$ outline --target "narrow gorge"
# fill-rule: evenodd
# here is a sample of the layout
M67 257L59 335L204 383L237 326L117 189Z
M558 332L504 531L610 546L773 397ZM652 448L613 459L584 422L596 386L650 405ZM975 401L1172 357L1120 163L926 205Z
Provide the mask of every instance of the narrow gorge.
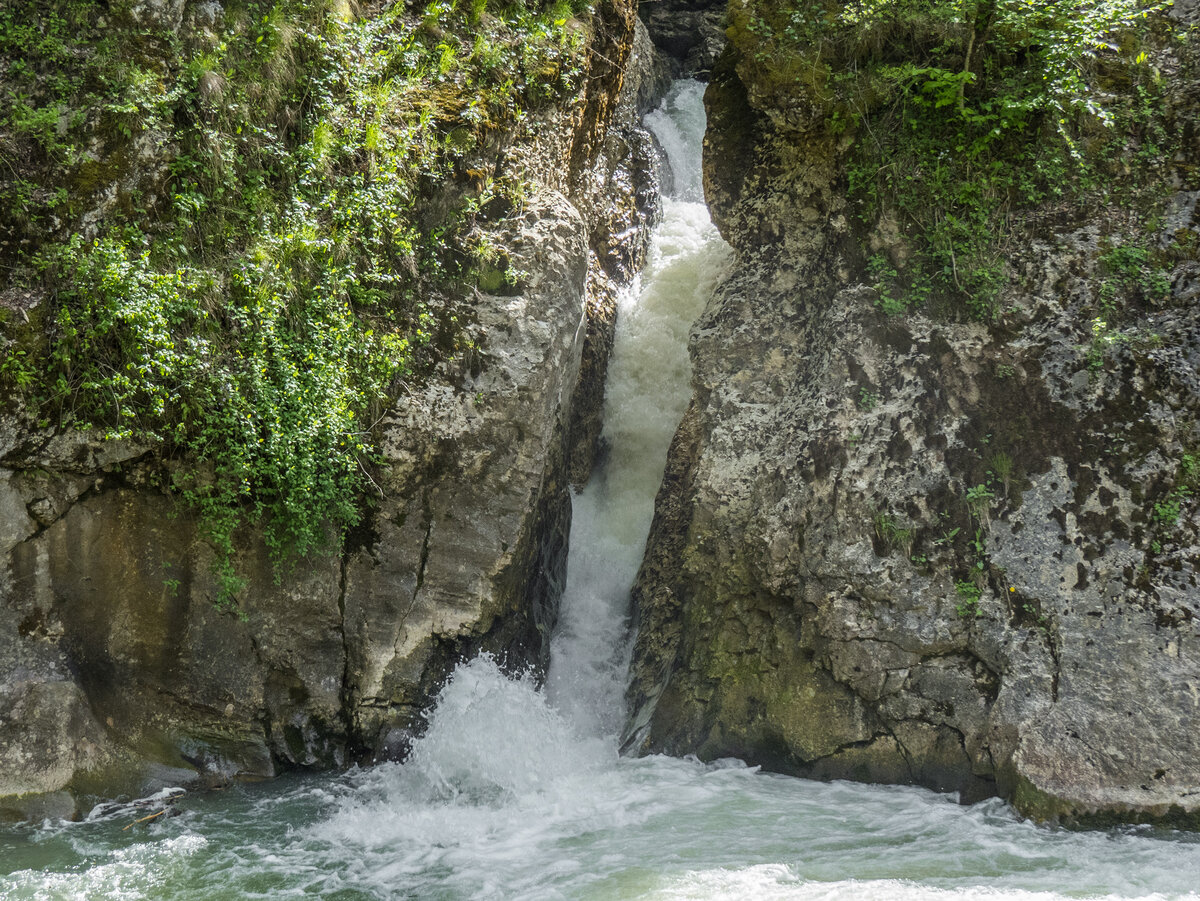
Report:
M0 316L0 820L0 897L212 897L306 893L352 898L1194 897L1200 815L1200 586L1200 367L1195 4L923 0L537 3L58 0L46 15L0 5L4 219Z

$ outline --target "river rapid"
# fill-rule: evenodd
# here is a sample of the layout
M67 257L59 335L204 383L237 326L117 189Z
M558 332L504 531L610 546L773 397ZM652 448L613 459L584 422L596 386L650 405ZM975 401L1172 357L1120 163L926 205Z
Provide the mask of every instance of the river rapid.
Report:
M610 450L588 488L575 498L568 578L546 683L507 675L486 655L461 665L441 693L427 730L406 762L324 776L296 776L182 799L176 816L127 827L142 811L104 808L82 822L0 827L0 899L227 899L313 897L337 899L993 899L1129 898L1200 899L1200 835L1142 828L1077 833L1025 823L998 799L961 807L954 797L911 788L815 782L761 772L732 759L713 763L663 757L621 758L618 752L629 651L626 623L629 589L639 564L670 439L690 397L687 333L728 263L729 253L709 220L700 185L700 149L704 126L701 84L684 80L648 120L670 157L675 183L640 281L623 297L606 395L605 432Z

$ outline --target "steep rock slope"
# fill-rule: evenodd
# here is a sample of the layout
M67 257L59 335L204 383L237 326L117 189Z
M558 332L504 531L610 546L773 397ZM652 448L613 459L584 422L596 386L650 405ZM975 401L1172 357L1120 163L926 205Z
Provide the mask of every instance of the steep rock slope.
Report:
M232 554L223 553L205 509L164 488L221 468L136 436L106 439L102 428L80 431L26 402L22 389L63 325L54 284L13 283L2 296L8 399L0 424L0 812L28 816L71 815L89 796L140 793L165 784L219 783L294 767L325 767L402 752L433 692L463 656L490 649L514 666L538 665L566 559L568 461L586 471L613 292L642 254L645 226L654 215L650 139L636 125L637 80L625 78L636 18L624 0L601 3L576 17L533 7L521 27L539 27L548 53L531 76L527 110L503 106L497 120L463 115L453 46L438 28L448 9L329 4L334 28L399 28L443 48L440 71L407 75L416 91L433 82L428 117L453 164L441 181L423 183L418 227L447 232L447 214L501 177L520 184L473 220L464 246L481 248L473 271L436 290L412 340L430 342L429 366L401 373L370 412L368 452L361 459L372 501L344 534L331 524L327 547L301 556L272 554L270 524L250 514L232 533ZM179 145L118 130L84 153L88 172L115 173L118 180L66 186L77 221L27 219L12 230L12 245L54 239L54 228L102 235L114 208L154 204L178 187ZM249 41L256 33L233 23L240 4L109 3L102 26L160 37L147 52L209 40ZM231 95L218 70L186 89L200 91L207 110ZM500 32L475 55L521 48ZM372 232L351 233L350 261L368 250ZM263 18L267 42L289 38L284 24ZM374 138L368 124L366 158L386 134L386 108ZM320 125L304 147L324 146ZM537 89L533 77L562 81Z
M946 299L968 272L945 270L947 293L913 261L934 258L939 246L902 213L904 194L864 215L854 190L856 153L882 120L865 113L850 126L832 114L842 57L783 55L769 42L793 39L773 17L796 8L738 1L731 5L733 41L710 85L705 181L715 217L740 263L691 333L695 398L676 436L634 600L639 629L631 690L630 746L713 758L731 754L787 772L958 790L966 801L998 793L1037 818L1196 821L1200 818L1200 601L1197 509L1200 315L1197 308L1195 39L1190 5L1152 16L1140 47L1162 89L1153 103L1173 150L1148 162L1130 161L1145 133L1122 134L1109 185L1144 165L1142 199L1028 203L998 256L1003 279L981 316ZM820 27L846 20L858 63L906 47L903 37L875 42L841 4L828 4ZM959 33L967 54L941 58L943 73L969 72L978 19ZM920 181L929 170L891 159L895 171ZM808 27L798 11L789 26Z

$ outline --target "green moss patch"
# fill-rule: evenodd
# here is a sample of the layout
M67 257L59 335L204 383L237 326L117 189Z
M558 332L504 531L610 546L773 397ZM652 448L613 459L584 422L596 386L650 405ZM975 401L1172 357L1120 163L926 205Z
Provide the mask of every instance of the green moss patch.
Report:
M1029 2L1025 0L874 0L851 4L789 0L780 4L752 3L734 10L729 35L742 56L738 71L760 101L784 126L828 131L848 141L846 185L869 276L878 289L881 309L891 315L922 304L953 318L991 319L1008 277L1004 262L1034 223L1080 216L1110 204L1144 213L1172 155L1175 141L1155 60L1163 47L1190 39L1185 29L1169 28L1159 15L1168 4L1138 0Z

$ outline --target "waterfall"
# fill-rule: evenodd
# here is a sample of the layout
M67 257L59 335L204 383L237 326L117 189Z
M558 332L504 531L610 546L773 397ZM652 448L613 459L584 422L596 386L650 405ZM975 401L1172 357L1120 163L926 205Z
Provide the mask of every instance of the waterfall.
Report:
M950 797L915 788L823 783L763 773L732 759L710 763L664 757L621 758L617 751L628 656L627 606L672 433L689 398L686 334L727 262L727 252L708 219L699 183L699 145L704 126L700 84L679 82L660 111L648 117L675 170L676 195L666 200L644 275L622 299L605 405L606 462L575 501L569 569L546 685L507 675L486 655L461 665L450 678L408 760L338 776L291 777L190 799L186 811L131 832L114 820L47 825L30 833L0 832L0 899L184 899L301 897L492 901L570 899L760 899L918 901L1065 901L1066 897L1200 900L1194 888L1200 868L1200 836L1139 829L1084 833L1045 829L1022 821L997 798L965 808Z
M440 692L426 730L397 774L388 770L386 786L430 803L447 800L524 804L577 782L609 774L617 757L631 644L628 632L629 594L642 556L670 440L691 396L687 334L727 265L730 253L711 222L702 197L699 149L705 128L702 83L687 79L676 84L660 108L646 119L662 145L674 175L675 196L663 198L663 218L653 235L645 269L619 300L616 335L609 365L604 408L604 435L609 451L584 491L574 497L568 571L544 690L529 676L511 679L486 655L459 666Z
M692 322L703 308L729 260L729 250L710 221L703 199L700 151L705 125L702 84L689 80L678 83L660 107L645 118L664 149L673 175L674 195L663 199L663 219L654 233L646 268L619 300L616 337L607 380L604 411L604 435L610 451L584 492L575 497L567 581L561 604L560 621L552 641L547 690L549 701L587 735L612 735L621 729L624 717L623 697L629 661L626 621L629 593L641 560L670 441L691 394L687 337Z

